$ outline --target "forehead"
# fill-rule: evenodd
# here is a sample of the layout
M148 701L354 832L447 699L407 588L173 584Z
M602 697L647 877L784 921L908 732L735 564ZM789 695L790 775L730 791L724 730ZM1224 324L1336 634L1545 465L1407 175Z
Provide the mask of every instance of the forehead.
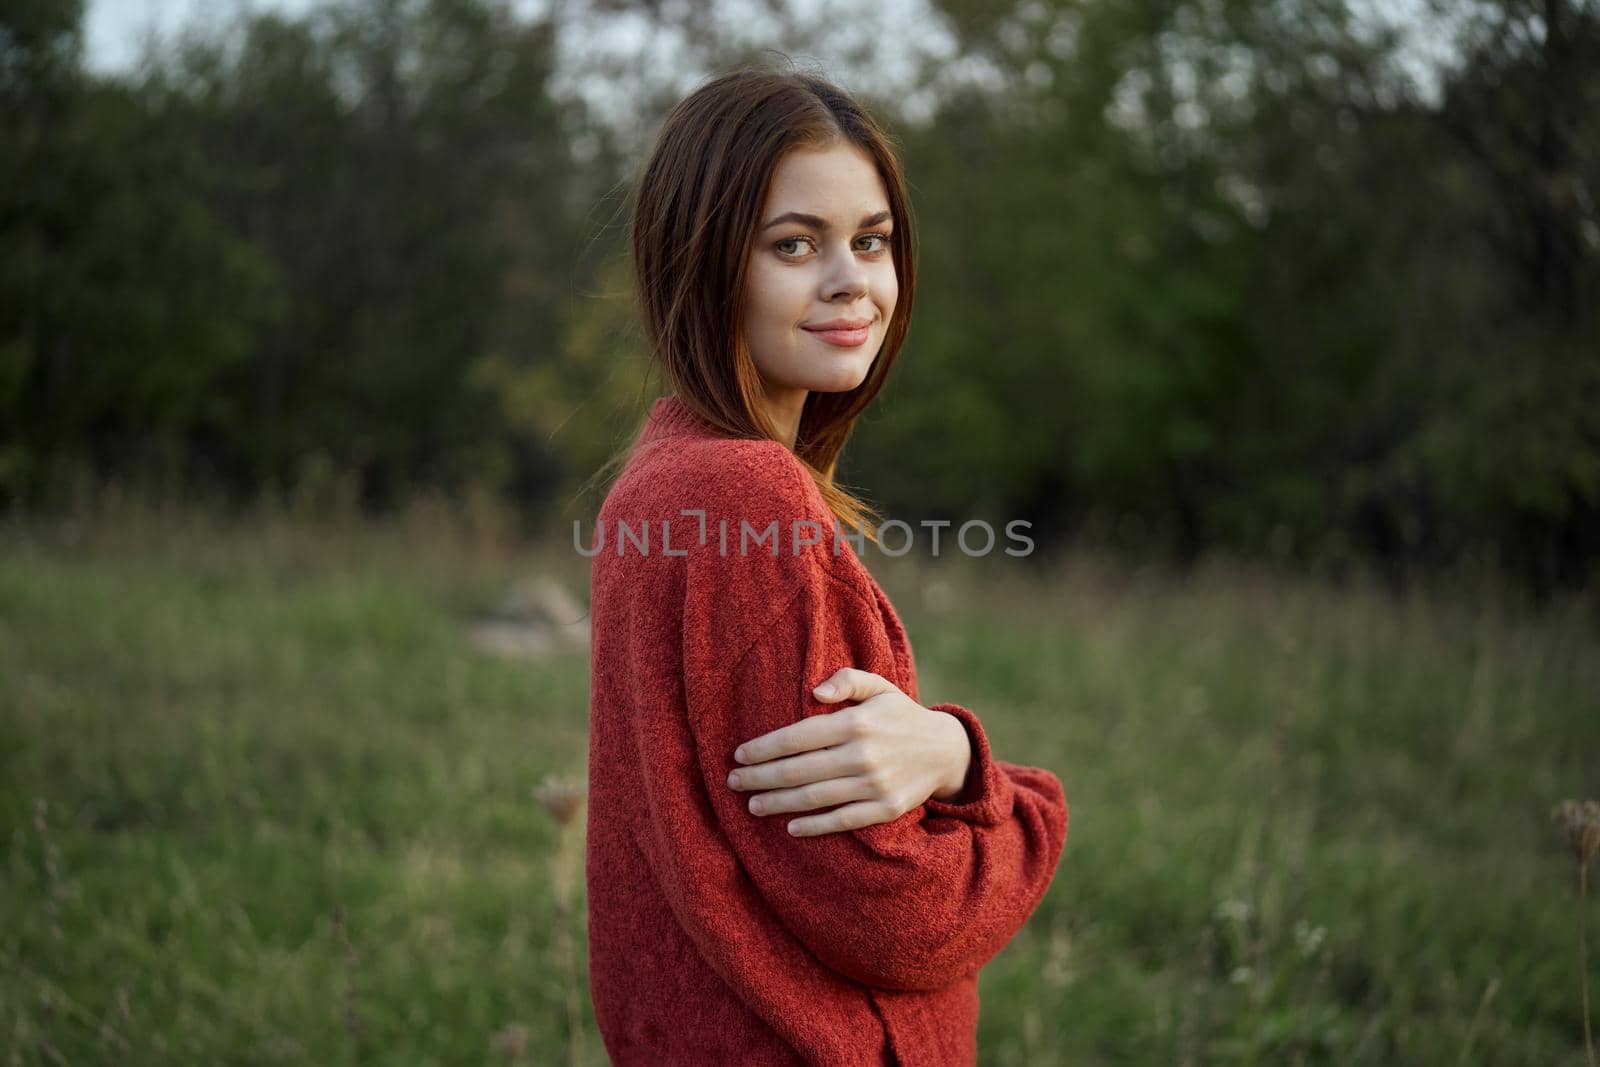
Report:
M770 184L766 204L769 213L793 210L849 221L846 225L854 225L862 214L883 210L888 207L887 194L874 162L865 151L850 143L840 143L824 148L800 148L792 150L779 160Z

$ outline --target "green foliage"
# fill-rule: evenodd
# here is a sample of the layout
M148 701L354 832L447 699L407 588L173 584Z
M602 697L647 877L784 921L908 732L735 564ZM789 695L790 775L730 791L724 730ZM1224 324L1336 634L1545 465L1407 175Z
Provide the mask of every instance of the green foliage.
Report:
M1591 0L1483 4L1452 19L1434 90L1414 79L1402 36L1348 3L939 2L961 62L906 75L916 94L877 90L873 102L901 145L920 228L918 305L901 366L854 436L841 475L891 516L1029 518L1046 549L1086 533L1190 558L1215 545L1339 567L1364 554L1403 576L1416 566L1492 560L1542 591L1592 582L1600 535L1600 11ZM81 70L81 4L32 0L0 15L0 85L17 120L0 138L0 506L59 502L81 469L98 478L154 472L179 489L219 484L237 498L275 496L336 471L370 510L397 506L412 491L499 491L541 522L582 509L578 492L634 428L645 376L624 246L626 196L665 84L640 80L631 119L602 122L557 85L617 74L619 60L560 52L604 13L568 4L532 20L490 0L331 0L296 18L264 14L154 56L141 75L104 78ZM751 56L757 44L709 9L633 11L708 61ZM786 7L775 22L802 36L809 22Z
M1354 547L1394 561L1451 558L1484 545L1540 587L1589 581L1600 538L1593 480L1600 406L1600 224L1586 208L1600 192L1600 131L1580 101L1600 99L1600 11L1559 4L1561 39L1539 54L1508 32L1447 68L1443 105L1420 100L1396 69L1396 42L1327 4L1312 18L1297 5L1018 5L1005 14L945 3L967 46L1010 78L1001 92L957 97L907 137L908 170L919 183L924 292L900 390L881 419L863 427L854 478L887 488L891 509L960 513L994 501L1054 529L1087 523L1154 528L1183 556L1215 543L1338 561ZM948 424L959 428L960 455L927 447ZM1544 157L1515 131L1544 122Z
M206 49L188 58L176 85L209 105L196 136L232 161L224 208L257 247L266 248L290 281L292 313L258 338L257 358L228 392L241 403L234 458L245 481L291 485L301 464L314 457L360 473L368 502L393 506L412 484L500 483L512 466L490 396L473 379L471 368L492 349L513 350L518 361L549 361L549 351L516 351L558 322L559 274L569 242L564 115L545 92L553 47L548 25L511 23L504 13L478 2L375 3L326 8L309 24L262 17L249 23L241 53L230 65ZM537 285L505 293L510 284L531 274Z
M140 461L163 466L182 453L186 433L214 428L224 397L220 387L227 372L249 358L253 329L275 312L272 265L230 233L207 201L217 167L175 128L148 115L134 92L122 86L95 84L49 56L70 48L76 14L59 11L52 32L33 34L28 6L8 37L6 67L27 72L8 92L21 122L4 127L7 174L0 214L8 254L0 259L0 486L0 500L49 490L50 462L73 456L91 457L101 469L120 470Z

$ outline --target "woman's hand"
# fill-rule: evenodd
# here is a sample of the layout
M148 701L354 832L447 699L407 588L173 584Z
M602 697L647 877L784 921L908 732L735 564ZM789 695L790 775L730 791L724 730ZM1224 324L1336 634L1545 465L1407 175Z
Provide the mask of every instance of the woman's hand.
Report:
M844 667L812 691L824 702L856 700L855 706L807 718L743 743L733 755L743 766L730 773L728 785L737 790L754 792L748 806L757 816L843 805L821 814L788 822L791 835L810 836L890 822L929 799L954 798L963 787L971 761L970 740L962 723L952 715L924 708L880 675Z

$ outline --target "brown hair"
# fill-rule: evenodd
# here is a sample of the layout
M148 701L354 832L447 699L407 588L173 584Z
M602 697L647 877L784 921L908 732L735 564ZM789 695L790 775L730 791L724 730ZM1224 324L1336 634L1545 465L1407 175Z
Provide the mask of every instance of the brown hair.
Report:
M875 540L867 520L873 509L834 482L838 459L858 417L880 390L905 340L914 299L913 222L903 175L890 140L856 100L837 86L816 75L745 68L718 76L678 103L666 117L633 195L631 236L635 287L651 357L684 405L733 437L777 439L777 431L765 414L760 376L739 328L749 247L773 173L784 154L798 147L826 147L845 140L874 160L898 231L889 248L898 278L898 297L879 352L865 380L854 389L838 393L810 392L805 403L793 451L807 468L836 519Z

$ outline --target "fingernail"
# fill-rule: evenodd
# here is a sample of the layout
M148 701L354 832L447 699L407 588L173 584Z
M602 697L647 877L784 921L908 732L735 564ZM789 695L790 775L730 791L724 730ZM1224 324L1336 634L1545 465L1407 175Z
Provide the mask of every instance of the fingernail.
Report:
M744 761L746 757L746 752L742 746L735 750L734 754L734 758L741 761Z
M819 696L826 697L831 697L834 693L834 687L830 684L825 683L818 686L815 691Z
M738 787L740 779L737 772L732 772L728 777L727 782L730 787Z

